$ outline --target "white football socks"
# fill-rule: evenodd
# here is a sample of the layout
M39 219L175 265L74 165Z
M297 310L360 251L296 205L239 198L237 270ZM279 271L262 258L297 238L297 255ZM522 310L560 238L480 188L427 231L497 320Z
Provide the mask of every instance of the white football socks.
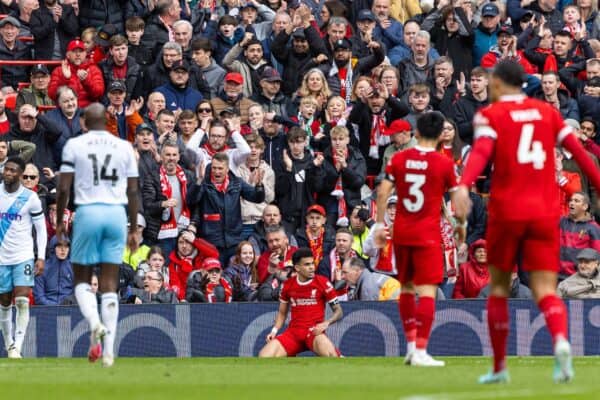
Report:
M7 306L0 306L0 328L2 332L6 350L13 344L12 329L12 305Z
M20 296L15 298L16 313L15 334L15 345L20 354L24 340L28 324L30 319L29 304L29 297Z
M118 320L119 304L119 300L117 294L113 292L103 293L101 299L101 307L102 321L107 329L107 333L104 338L103 353L108 356L114 356L114 345Z
M90 284L86 283L80 283L76 285L74 292L81 312L84 317L88 322L91 329L95 329L100 322L100 317L98 311L98 307L96 295L92 292Z

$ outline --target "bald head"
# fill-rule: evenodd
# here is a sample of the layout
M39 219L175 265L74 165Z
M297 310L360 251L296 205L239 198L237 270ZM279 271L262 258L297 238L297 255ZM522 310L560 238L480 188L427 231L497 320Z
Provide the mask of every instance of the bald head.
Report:
M98 103L93 103L86 107L84 114L85 122L87 129L92 130L106 130L106 121L105 108L102 104Z

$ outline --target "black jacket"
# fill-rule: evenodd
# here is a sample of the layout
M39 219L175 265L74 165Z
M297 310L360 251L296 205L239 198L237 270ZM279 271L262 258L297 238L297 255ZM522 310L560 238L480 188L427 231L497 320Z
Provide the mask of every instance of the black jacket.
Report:
M118 31L123 34L125 33L124 26L123 11L126 0L87 0L83 1L80 1L79 23L81 27L100 27L106 24L112 24L116 26Z
M17 90L19 82L25 82L29 81L29 68L21 66L2 66L1 75L1 79L3 86L10 86ZM32 56L30 46L25 44L19 40L16 40L13 50L8 49L3 40L0 39L0 60L7 60L11 61L20 60L31 60Z
M132 98L136 98L142 95L142 93L134 93L138 80L141 76L141 70L140 66L132 56L128 56L126 61L127 69L125 83L127 91L125 102L129 102ZM115 66L113 59L109 57L98 64L98 67L102 70L105 86L108 89L110 85L114 80L113 75L113 69ZM144 93L147 95L150 93Z
M458 100L455 104L453 118L458 127L458 133L462 141L468 144L473 144L473 129L472 120L477 110L489 104L489 100L479 101L473 97L472 93L469 90L466 95L458 99Z
M312 156L307 149L302 160L292 158L292 169L289 173L284 167L276 173L275 196L283 218L290 217L298 219L301 221L300 225L303 225L306 209L315 202L313 195L316 186L315 179L316 168L314 165Z
M53 20L53 15L47 7L42 4L38 9L32 12L30 22L30 29L35 42L33 46L36 59L47 60L52 59L56 34L58 34L61 54L65 54L68 43L78 35L80 30L78 18L75 14L71 5L62 5L63 10L61 17L57 23Z
M150 49L152 49L152 53L156 58L161 53L163 44L169 41L169 33L167 29L159 19L159 15L155 11L149 18L145 27L144 33L141 39L141 44Z

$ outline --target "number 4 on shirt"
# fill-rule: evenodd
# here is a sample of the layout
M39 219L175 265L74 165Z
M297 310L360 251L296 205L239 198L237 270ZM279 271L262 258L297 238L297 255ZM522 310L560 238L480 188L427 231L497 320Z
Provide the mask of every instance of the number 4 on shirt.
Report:
M98 171L98 162L96 154L88 154L88 158L92 160L93 176L93 185L99 185L99 180L107 180L112 182L112 186L115 186L119 179L116 172L116 168L112 168L112 175L107 175L108 164L109 164L112 157L110 154L107 154L105 158L99 174Z
M522 126L521 133L517 153L517 159L520 164L532 163L534 169L540 170L544 168L544 164L546 160L546 153L543 149L541 141L533 140L534 126L533 124L525 124Z

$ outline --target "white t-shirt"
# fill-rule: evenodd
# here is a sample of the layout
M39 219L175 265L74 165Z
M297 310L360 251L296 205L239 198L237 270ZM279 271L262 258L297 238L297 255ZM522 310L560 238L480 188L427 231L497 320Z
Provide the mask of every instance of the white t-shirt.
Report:
M138 177L138 167L133 148L131 144L105 131L90 131L85 134L68 140L63 150L61 172L74 173L74 182L75 204L79 205L94 204L111 204L118 205L127 204L127 179L131 177Z
M13 265L21 263L34 258L33 226L35 222L39 222L44 223L44 216L41 202L37 194L21 185L19 189L13 193L8 193L5 189L4 182L0 186L0 265ZM44 259L46 238L44 236L43 240L44 246L39 250L40 254L39 258ZM42 233L38 231L38 235L46 236L45 225ZM38 239L38 246L40 242Z

